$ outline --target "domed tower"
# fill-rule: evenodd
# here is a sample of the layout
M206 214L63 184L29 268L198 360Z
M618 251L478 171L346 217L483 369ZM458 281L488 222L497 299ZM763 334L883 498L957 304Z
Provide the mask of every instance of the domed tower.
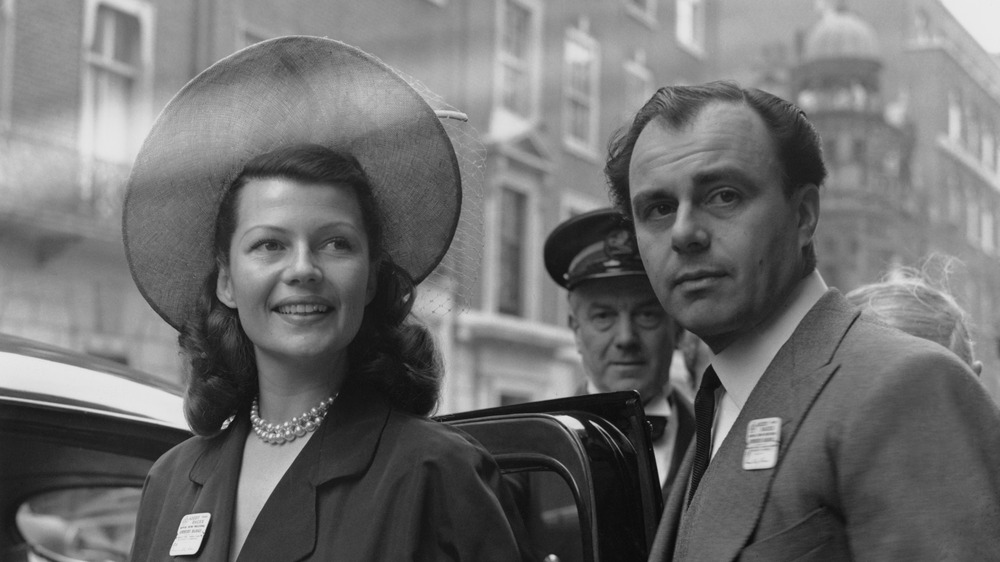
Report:
M820 269L828 283L845 291L867 282L874 281L893 264L899 262L911 263L927 248L917 215L922 207L910 186L909 163L913 140L912 127L905 115L905 106L896 103L888 110L884 107L880 84L882 64L877 34L871 25L847 8L843 1L835 8L825 10L820 19L802 39L799 63L791 72L792 94L798 105L807 112L823 140L825 158L829 173L822 195L822 212L817 244Z
M801 63L794 73L793 81L800 106L808 112L819 110L847 110L861 112L880 112L879 91L879 75L882 65L876 32L869 24L847 9L845 3L841 2L837 9L826 9L821 19L806 36L802 46Z

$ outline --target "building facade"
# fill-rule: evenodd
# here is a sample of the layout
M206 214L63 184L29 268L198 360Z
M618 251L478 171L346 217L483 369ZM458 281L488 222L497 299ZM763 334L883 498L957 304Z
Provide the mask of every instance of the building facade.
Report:
M0 330L116 359L167 380L183 379L175 333L150 310L132 284L122 250L120 228L122 190L132 158L156 114L183 84L213 62L257 41L288 34L327 36L363 48L413 78L468 115L481 143L476 177L467 196L467 215L444 267L423 285L416 312L437 334L447 371L441 413L571 394L583 380L579 360L566 320L565 294L545 275L541 249L546 234L567 216L608 204L602 169L607 142L658 85L704 80L714 39L715 4L707 0L388 0L378 2L247 0L0 0L0 187L6 195L0 202Z
M938 0L883 0L816 7L792 0L762 0L749 10L744 2L720 0L719 34L733 40L716 45L719 54L712 73L762 87L798 102L816 123L831 172L825 190L817 247L820 269L829 283L846 292L862 284L876 281L895 265L914 266L933 253L953 256L961 262L949 279L950 288L972 319L976 356L984 362L983 381L994 397L1000 401L1000 122L1000 64L979 45ZM764 16L772 13L783 13L780 26Z

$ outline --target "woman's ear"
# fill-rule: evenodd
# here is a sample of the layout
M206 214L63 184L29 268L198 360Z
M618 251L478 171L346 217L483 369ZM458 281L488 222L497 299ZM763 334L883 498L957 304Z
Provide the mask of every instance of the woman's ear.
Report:
M236 302L233 296L232 280L228 266L220 263L218 266L219 271L217 276L216 293L217 298L226 306L232 309L236 309Z
M381 263L377 262L372 262L369 271L366 289L366 299L365 304L366 306L372 302L376 294L378 285L378 277Z

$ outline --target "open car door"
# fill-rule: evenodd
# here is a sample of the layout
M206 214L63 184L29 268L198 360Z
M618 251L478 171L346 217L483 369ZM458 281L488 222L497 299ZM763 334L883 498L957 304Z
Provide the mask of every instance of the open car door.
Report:
M437 419L461 428L482 443L495 457L512 491L512 503L524 523L530 555L540 562L600 562L645 560L662 510L662 500L649 431L638 392L630 391L573 397L521 404L441 416Z

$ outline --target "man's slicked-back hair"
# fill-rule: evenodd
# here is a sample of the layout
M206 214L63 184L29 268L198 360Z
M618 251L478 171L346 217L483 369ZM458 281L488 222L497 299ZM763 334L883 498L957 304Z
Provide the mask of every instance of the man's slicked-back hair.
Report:
M731 81L716 81L694 86L672 86L660 88L638 111L631 125L615 134L609 144L609 154L605 169L612 204L626 217L632 218L630 198L629 169L634 146L640 134L651 121L658 119L672 129L681 129L693 122L703 109L713 103L728 103L744 105L754 110L762 119L771 135L776 155L782 167L785 193L790 196L798 188L808 184L821 186L826 176L820 138L803 111L796 106L770 93L757 89L746 89Z

